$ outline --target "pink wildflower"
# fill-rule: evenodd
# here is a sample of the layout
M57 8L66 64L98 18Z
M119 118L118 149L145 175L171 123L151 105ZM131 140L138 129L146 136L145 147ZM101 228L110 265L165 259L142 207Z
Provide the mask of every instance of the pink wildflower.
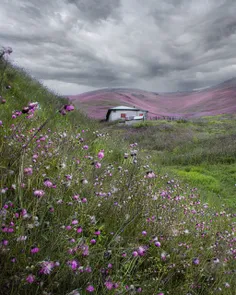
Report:
M144 256L146 252L146 247L140 246L137 251L139 256Z
M101 234L101 231L99 230L97 230L93 233L98 236Z
M44 184L45 186L51 188L49 187L53 187L53 183L49 180L47 178L44 182Z
M9 240L2 240L2 245L7 246L9 242L7 241Z
M82 233L83 231L82 227L80 225L77 230L77 233Z
M49 275L53 269L55 265L54 264L54 263L49 261L45 261L41 263L41 268L39 272L40 274L44 274Z
M65 111L69 112L74 110L74 106L72 105L65 105L64 107Z
M83 257L84 256L88 256L89 254L89 246L88 245L85 245L81 246L81 248Z
M30 284L32 284L35 280L35 276L31 274L27 276L26 281Z
M71 260L73 261L69 261L68 264L71 268L72 270L76 270L77 269L79 265L77 261L75 260Z
M33 169L30 167L24 169L24 173L27 175L32 175L33 173Z
M156 241L155 244L156 247L160 247L161 245L162 244L158 241Z
M105 282L105 285L108 290L112 290L113 288L113 283L109 281Z
M32 254L38 253L39 252L39 248L37 247L32 247L30 251Z
M91 239L90 242L92 245L96 244L96 240L95 239Z
M99 167L100 169L102 165L100 164L102 163L97 162L95 164L95 168L99 169Z
M133 253L132 253L134 257L137 257L139 255L137 251L133 251Z
M35 196L40 198L40 197L44 196L45 192L42 190L35 190L34 193Z
M104 157L104 150L102 150L97 154L99 155L97 155L99 159L105 158Z
M96 289L91 285L90 285L85 289L89 292L92 292Z

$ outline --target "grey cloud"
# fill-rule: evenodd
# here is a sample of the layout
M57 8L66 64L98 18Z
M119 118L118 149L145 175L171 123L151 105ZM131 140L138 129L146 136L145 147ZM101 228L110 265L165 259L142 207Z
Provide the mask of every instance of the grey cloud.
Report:
M29 70L36 77L41 80L48 81L51 87L59 85L63 95L68 93L69 85L78 85L78 94L80 89L112 87L142 87L146 90L163 91L186 90L208 86L207 83L215 84L235 75L236 65L235 51L236 43L236 2L232 0L158 0L56 0L52 1L44 0L0 0L0 46L12 46L14 51L12 55L14 62Z
M81 13L81 15L85 18L89 19L91 21L95 21L103 19L106 19L113 14L115 8L119 7L120 5L120 0L66 0L71 4L75 4Z

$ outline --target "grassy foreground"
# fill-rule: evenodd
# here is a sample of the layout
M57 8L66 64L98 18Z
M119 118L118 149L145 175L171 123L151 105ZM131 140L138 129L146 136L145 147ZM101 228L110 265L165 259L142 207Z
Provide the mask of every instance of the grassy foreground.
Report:
M128 144L104 131L101 126L73 108L67 101L53 94L21 70L13 68L10 64L5 68L6 61L1 57L0 73L3 78L1 87L0 118L0 217L1 224L0 253L0 294L54 295L117 294L140 294L150 295L183 294L235 294L236 287L235 276L236 251L235 246L235 215L227 208L210 205L202 200L197 189L181 184L166 173L159 171L161 164L156 168L149 156L139 147L142 137ZM165 168L164 162L161 168L163 172Z

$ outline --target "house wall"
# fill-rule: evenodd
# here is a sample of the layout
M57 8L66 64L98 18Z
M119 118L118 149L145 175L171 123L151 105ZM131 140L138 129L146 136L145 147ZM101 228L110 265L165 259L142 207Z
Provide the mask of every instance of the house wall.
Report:
M109 116L108 122L109 121L113 121L117 120L122 119L121 116L121 114L126 114L127 117L132 116L139 116L139 114L144 114L144 119L146 119L147 113L145 112L140 111L126 110L121 111L123 110L112 110Z

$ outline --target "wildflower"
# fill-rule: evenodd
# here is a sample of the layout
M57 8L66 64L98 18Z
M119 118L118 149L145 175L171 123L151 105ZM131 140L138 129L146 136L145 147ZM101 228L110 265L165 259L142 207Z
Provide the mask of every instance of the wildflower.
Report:
M55 265L54 264L53 262L47 261L43 261L41 264L41 268L39 272L41 274L49 275L53 269Z
M156 241L155 244L156 247L161 247L161 243L158 241Z
M33 169L30 167L24 169L24 173L27 175L32 175L33 173Z
M49 187L53 187L53 183L48 179L46 179L45 178L44 183L45 186L51 188Z
M104 157L104 150L102 150L97 154L99 155L97 155L99 159L105 158Z
M75 260L71 260L73 261L69 261L68 264L71 268L72 270L76 270L77 269L79 265L77 261Z
M156 176L154 172L152 171L148 171L146 174L145 178L154 178Z
M109 281L105 282L105 285L108 290L112 290L113 288L113 283Z
M146 231L142 231L142 235L145 236L147 235L147 232Z
M97 230L93 233L98 236L101 234L101 231L99 230Z
M137 251L133 251L132 255L135 257L137 257L139 255Z
M100 169L102 165L100 164L102 163L97 162L95 164L95 168L99 169L99 167Z
M92 245L96 244L96 240L95 239L91 239L90 242Z
M79 248L82 250L82 255L84 256L88 256L89 254L89 246L87 245L83 245Z
M65 105L64 107L65 111L69 112L74 110L74 106L72 105Z
M8 240L2 240L2 245L7 246L9 242Z
M84 150L88 150L89 146L88 148L88 145L84 145L83 148Z
M32 284L35 280L35 276L31 274L27 276L26 281L30 284Z
M214 258L213 261L216 265L217 264L220 262L219 258Z
M144 256L146 252L146 247L140 246L137 251L139 256Z
M28 236L21 236L17 238L17 242L22 241L26 241L27 237Z
M83 231L82 227L80 225L77 230L77 233L82 233Z
M72 180L72 175L65 175L65 178L68 180Z
M167 253L163 252L162 254L161 252L161 258L164 262L165 261L167 257Z
M194 258L193 261L194 266L195 265L199 265L200 261L198 258Z
M33 254L38 253L39 252L39 248L37 247L33 247L35 246L31 247L30 253L31 252Z
M44 196L45 192L42 190L35 190L34 193L35 196L40 198L40 197Z
M92 292L96 289L91 285L90 285L85 289L89 292Z
M0 119L0 126L4 125L3 124L3 123Z

